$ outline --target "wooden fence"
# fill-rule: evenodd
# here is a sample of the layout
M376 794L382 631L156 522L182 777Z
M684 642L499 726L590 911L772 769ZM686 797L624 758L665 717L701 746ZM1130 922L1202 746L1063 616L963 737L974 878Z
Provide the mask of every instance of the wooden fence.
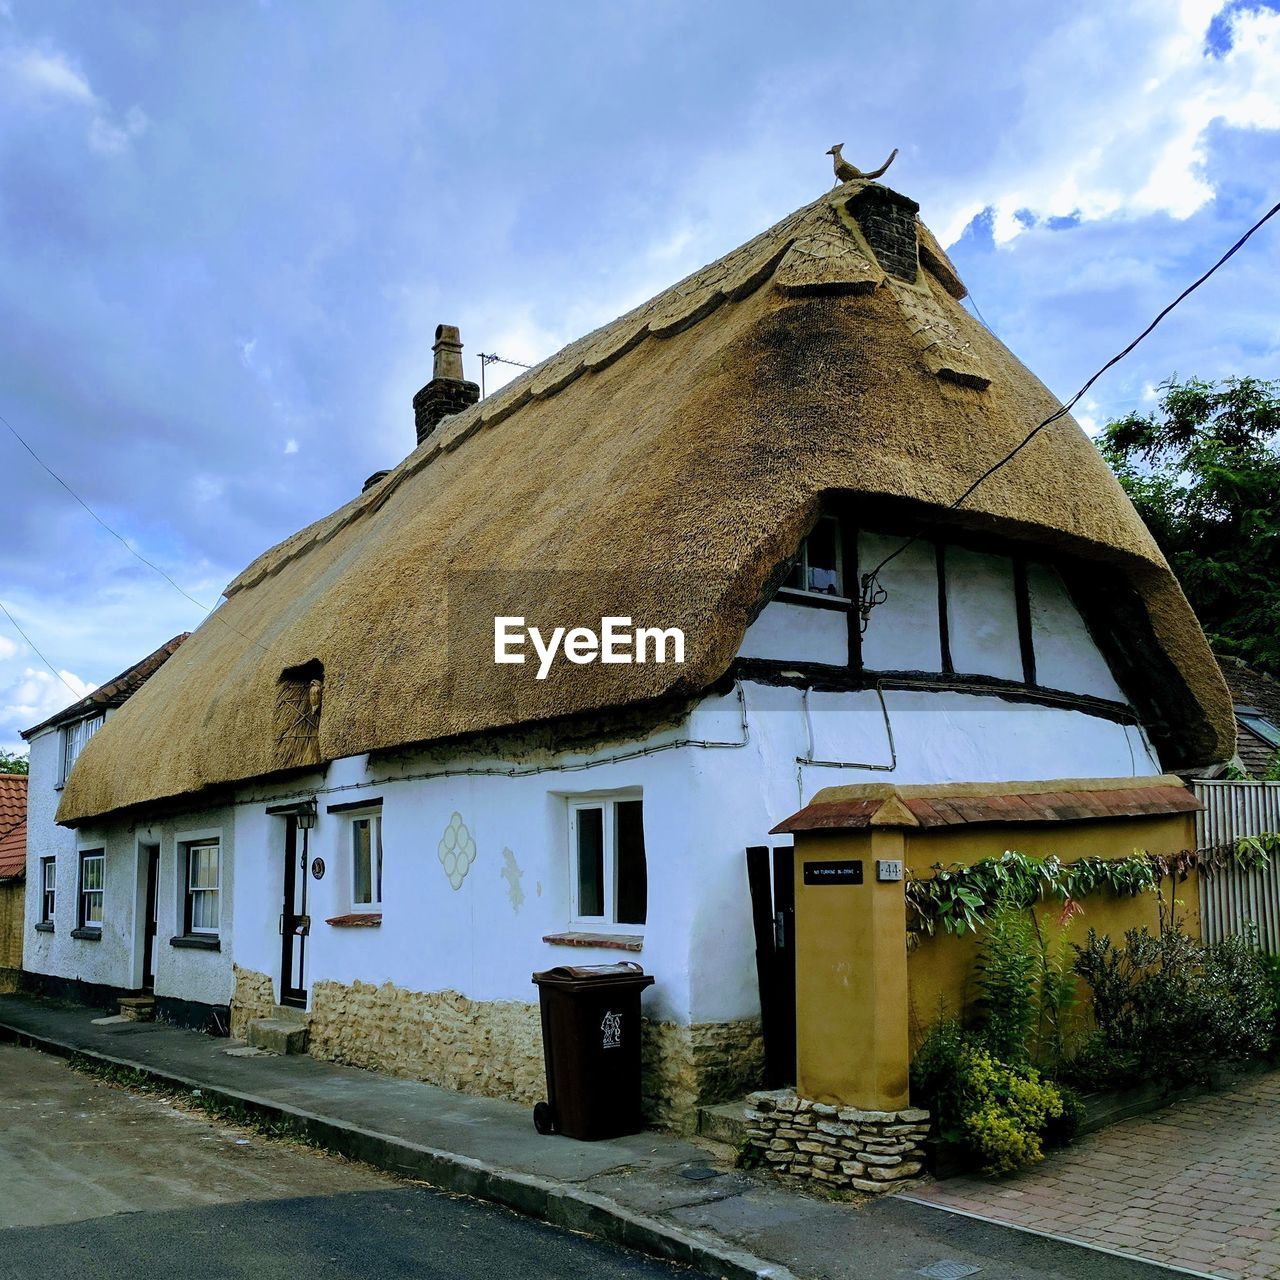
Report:
M1266 952L1280 955L1280 859L1273 858L1267 866L1249 872L1229 864L1199 878L1202 937L1209 943L1235 933L1243 933L1251 925L1257 929L1259 946ZM1196 781L1192 787L1205 808L1197 817L1197 844L1201 850L1229 844L1241 837L1280 832L1280 782L1222 781Z

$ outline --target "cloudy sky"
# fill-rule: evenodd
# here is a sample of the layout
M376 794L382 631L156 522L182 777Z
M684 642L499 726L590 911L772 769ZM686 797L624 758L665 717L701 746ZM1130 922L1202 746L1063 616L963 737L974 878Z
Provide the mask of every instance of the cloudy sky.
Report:
M481 349L531 363L743 241L829 186L832 142L867 169L900 147L891 177L948 245L987 323L1064 398L1280 196L1280 15L1273 4L1112 0L1052 6L990 0L883 4L760 0L431 4L284 0L206 5L0 0L0 412L102 518L198 599L212 605L226 581L262 549L346 500L372 470L398 462L413 443L411 395L429 376L432 329L441 320L461 325L473 378ZM204 616L102 528L0 427L0 485L8 524L0 548L0 599L60 673L56 677L0 614L0 744ZM1146 402L1167 375L1275 374L1280 337L1280 220L1276 221L1083 405L1086 426Z

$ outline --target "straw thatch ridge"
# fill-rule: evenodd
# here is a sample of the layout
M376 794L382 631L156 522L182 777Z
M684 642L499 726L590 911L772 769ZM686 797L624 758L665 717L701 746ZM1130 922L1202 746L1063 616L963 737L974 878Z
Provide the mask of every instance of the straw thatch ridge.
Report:
M908 500L939 512L1057 404L1047 390L958 304L964 285L923 227L917 282L887 279L846 206L864 184L845 184L621 319L575 343L471 409L448 420L377 486L260 557L227 588L227 601L184 645L184 662L167 666L90 741L64 793L58 819L70 822L279 771L277 692L282 672L315 662L325 673L315 750L320 761L696 693L724 675L786 558L829 497ZM1107 565L1140 601L1167 720L1160 743L1167 768L1204 762L1231 750L1231 708L1198 626L1160 553L1090 441L1066 418L1047 430L971 498L965 519ZM682 627L687 637L685 665L558 665L544 682L527 666L493 666L493 615L522 612L531 623L596 625L604 614L628 613L644 626Z

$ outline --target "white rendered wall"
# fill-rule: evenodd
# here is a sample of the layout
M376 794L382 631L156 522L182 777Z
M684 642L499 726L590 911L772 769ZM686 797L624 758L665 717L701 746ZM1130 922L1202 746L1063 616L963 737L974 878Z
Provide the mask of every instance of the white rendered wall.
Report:
M42 733L29 742L27 862L23 958L23 968L34 973L75 975L71 972L91 957L93 943L79 943L69 937L76 924L77 865L75 859L76 833L56 825L54 819L60 794L57 784L60 770L61 736L56 728ZM42 915L41 859L50 856L57 858L55 892L55 933L39 932L34 927Z
M1020 682L1024 674L1018 627L1012 563L1008 557L977 552L949 545L945 551L948 636L953 668L956 673L990 676Z
M135 852L124 839L108 850L99 830L88 828L78 832L58 827L54 820L60 795L61 735L56 727L33 738L29 745L28 814L28 850L23 955L23 966L26 971L121 987L136 986L133 976L137 862ZM72 938L78 919L79 849L105 848L102 937L97 940ZM35 929L42 916L41 858L56 857L54 929L52 933Z
M938 609L938 582L934 546L928 541L917 541L901 550L905 539L864 532L859 535L858 572L869 573L894 552L900 552L881 569L878 580L886 593L884 600L873 609L862 639L862 661L867 670L941 671L941 648Z
M1028 565L1028 583L1037 683L1050 688L1089 694L1122 702L1127 701L1068 593L1057 570L1035 563Z
M739 653L741 657L846 665L849 654L847 616L843 611L786 602L786 596L780 596L768 604L746 632Z

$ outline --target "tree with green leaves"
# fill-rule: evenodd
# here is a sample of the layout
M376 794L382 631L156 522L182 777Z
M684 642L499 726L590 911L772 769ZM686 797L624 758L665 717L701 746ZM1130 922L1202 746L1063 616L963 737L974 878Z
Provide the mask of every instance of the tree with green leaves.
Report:
M1212 643L1219 651L1239 657L1251 666L1280 676L1280 382L1239 376L1216 383L1171 379L1161 386L1157 410L1147 414L1133 413L1105 425L1099 447L1169 561Z
M28 774L29 766L28 756L24 753L15 752L0 748L0 774L11 774L24 775Z

